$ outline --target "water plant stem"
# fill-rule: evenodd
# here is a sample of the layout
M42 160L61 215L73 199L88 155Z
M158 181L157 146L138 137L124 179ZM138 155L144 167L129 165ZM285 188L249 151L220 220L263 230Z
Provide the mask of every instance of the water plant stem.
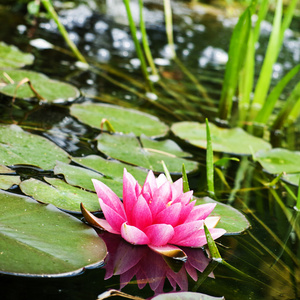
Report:
M164 0L164 9L165 17L166 31L170 53L170 56L173 60L176 56L175 47L174 45L173 32L172 11L170 0Z
M68 33L63 25L60 21L58 16L50 0L41 0L42 3L47 11L51 17L55 22L57 25L58 29L66 42L77 59L81 62L87 64L87 62L83 55L80 52L77 47L74 43L70 38L68 34Z
M149 74L148 74L146 61L137 36L137 32L134 20L133 19L130 6L130 0L123 0L125 6L130 29L132 38L135 46L136 52L141 64L141 70L146 81L147 85L149 91L153 92L154 90L152 83L149 79Z

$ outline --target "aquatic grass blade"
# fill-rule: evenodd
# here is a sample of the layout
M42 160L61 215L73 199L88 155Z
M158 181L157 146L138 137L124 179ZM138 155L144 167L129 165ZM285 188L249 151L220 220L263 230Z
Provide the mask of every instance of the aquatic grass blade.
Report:
M204 223L204 229L206 237L207 243L212 259L217 260L215 261L221 262L223 260L215 243L215 242L212 237L206 225Z
M184 193L190 191L190 189L189 185L186 171L184 163L182 166L182 170L183 186L183 191Z
M164 171L166 177L170 183L173 183L173 181L169 171L164 161L162 161L162 163Z
M298 190L297 197L296 208L298 212L299 215L300 209L300 181L299 179Z
M55 22L56 23L59 30L64 39L72 51L73 53L80 62L87 64L87 62L83 55L80 52L74 43L70 38L64 26L60 21L56 12L53 6L49 0L41 0L42 3L47 11L51 17Z
M272 77L273 65L277 59L279 50L281 46L279 37L281 30L282 8L282 0L278 0L277 2L273 24L272 32L269 41L264 60L256 86L254 94L254 98L251 106L250 113L249 117L251 120L255 118L257 114L264 104L270 85Z
M271 115L277 101L279 97L283 90L290 81L300 70L300 65L297 65L284 76L272 90L268 96L262 108L257 115L254 121L257 123L261 123L266 124L268 120Z
M168 43L171 53L170 54L172 59L174 59L176 56L175 48L174 44L173 33L172 11L170 0L164 0L164 5L165 21L166 31Z
M225 120L230 117L233 98L235 93L238 81L239 73L241 69L243 64L245 51L247 46L247 41L251 26L251 17L250 8L248 7L245 11L240 17L236 26L235 27L231 38L229 50L229 58L226 67L225 76L222 91L219 107L219 118Z
M213 196L215 195L214 188L214 170L213 155L212 140L211 138L208 120L206 117L206 132L207 144L206 157L206 161L207 181L208 191L211 196Z
M285 122L288 118L294 107L297 107L297 103L299 103L300 101L300 82L298 82L298 83L287 100L286 101L284 105L278 114L277 117L272 125L272 129L274 130L278 130L282 128ZM297 111L298 116L300 112L300 111Z

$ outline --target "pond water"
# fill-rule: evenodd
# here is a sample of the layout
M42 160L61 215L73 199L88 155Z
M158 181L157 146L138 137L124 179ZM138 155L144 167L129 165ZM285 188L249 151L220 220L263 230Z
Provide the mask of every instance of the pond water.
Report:
M163 84L158 85L160 99L150 102L145 95L139 61L136 57L134 45L127 25L122 1L74 1L69 3L57 2L60 17L80 51L93 62L97 72L79 68L71 56L56 49L48 49L41 39L63 48L65 44L53 21L46 19L37 20L27 14L24 4L11 4L7 1L0 1L0 18L3 24L0 33L0 40L16 46L23 51L33 53L36 62L28 69L46 74L52 78L66 81L78 87L83 95L76 102L109 103L135 109L155 115L168 125L178 121L203 121L208 116L213 119L216 115L217 103L220 96L230 37L239 12L233 9L231 15L222 8L201 6L191 9L186 2L175 1L174 6L174 38L178 57L190 72L198 78L212 100L207 103L197 88L171 59L164 28L163 5L158 1L145 1L145 19L155 62L163 78ZM235 270L220 264L213 271L214 276L197 283L191 277L171 271L161 271L163 275L178 283L177 291L188 286L188 290L229 299L300 299L300 262L299 225L291 226L290 217L295 201L282 184L267 185L275 178L262 170L261 166L249 157L239 156L240 162L232 161L215 172L215 187L217 199L223 203L228 203L245 214L251 225L249 229L239 235L221 237L217 242L221 255ZM18 123L24 129L44 136L75 157L99 154L94 138L101 132L82 123L70 114L68 103L44 104L17 99L13 105L11 98L1 95L0 108L0 121L4 124ZM109 261L105 267L85 270L82 274L63 278L35 278L0 275L1 289L1 299L97 299L98 295L109 289L119 289L121 280L123 292L146 299L153 296L153 286L146 285L141 289L142 284L136 276L126 285L126 278L119 275L110 276ZM296 19L286 37L283 50L273 72L274 83L294 65L300 62L300 41L299 20ZM167 137L175 141L199 163L198 171L189 174L190 187L198 197L207 196L205 169L205 150L192 146L170 133ZM141 263L145 273L153 262L160 262L160 258L141 247L137 250L118 241L119 253L127 253L127 257L139 255L149 259ZM279 134L276 144L291 150L299 150L299 122L286 134ZM51 171L46 172L22 166L14 169L24 179L31 177L41 178L46 173L54 176ZM199 278L209 261L202 251L190 255L203 264L198 273ZM263 22L261 35L266 39L272 28L271 23ZM257 62L261 61L266 41L263 39L257 55ZM171 284L166 279L164 293L172 290ZM134 1L134 17L137 13L138 7ZM124 76L118 76L114 71L121 71ZM299 80L299 76L292 81L291 86ZM296 193L296 187L289 185L290 189ZM21 193L17 187L12 192ZM143 85L137 87L136 81Z

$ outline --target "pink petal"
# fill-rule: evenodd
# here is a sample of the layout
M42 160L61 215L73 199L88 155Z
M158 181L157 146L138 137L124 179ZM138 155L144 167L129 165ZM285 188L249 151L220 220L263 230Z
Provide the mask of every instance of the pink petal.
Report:
M125 218L125 214L124 207L118 196L108 187L105 184L98 180L94 179L92 179L98 198L101 198L103 202L114 210L124 218Z
M163 210L166 206L168 202L172 200L172 194L171 190L170 183L167 181L155 191L152 198L149 202L149 206L151 210L153 219L156 215L156 214Z
M178 219L178 224L180 224L184 223L192 210L194 206L196 201L193 201L191 202L187 205L182 207L182 208L179 220Z
M199 230L199 231L185 239L177 243L177 245L181 246L192 247L201 247L207 244L205 233L203 229ZM212 237L214 240L218 238L223 235L226 231L227 230L216 228L212 229L209 229L210 232Z
M132 211L132 216L130 224L142 230L146 227L152 224L152 214L147 202L142 195L140 195Z
M142 190L142 194L149 194L151 198L152 197L154 192L157 188L157 185L155 177L152 171L151 170L149 171L144 184ZM146 200L149 200L146 198L145 196Z
M168 245L159 246L149 245L147 246L155 252L165 256L181 260L186 260L187 258L187 256L184 251L177 247L172 245L166 244Z
M215 203L207 203L209 204L197 205L196 205L189 215L185 222L189 222L197 220L203 220L212 212L216 205Z
M125 222L121 227L121 236L128 242L135 245L140 245L149 244L149 239L145 233L136 227L129 225Z
M169 240L172 239L172 238L174 234L174 230L172 226L167 224L153 224L144 229L145 234L148 236L149 240L149 244L156 246L160 246L168 244Z
M124 167L123 182L123 201L128 221L131 222L132 214L132 209L134 206L137 200L136 188L137 182L131 174L127 172L127 171Z
M175 198L173 201L173 203L175 203L179 202L183 204L184 205L188 205L192 197L193 193L193 191L189 191L183 194L179 195L179 197Z
M202 228L203 228L204 221L203 220L199 220L197 221L191 222L182 224L175 227L174 228L174 236L170 241L170 243L176 245L180 245L184 246L182 243L182 242L191 237L193 237L198 234L199 230Z
M114 230L111 226L106 220L102 219L98 219L97 222L99 225L100 226L105 230L111 233L116 234L120 234L120 231Z
M164 174L160 174L157 178L156 181L157 185L157 189L158 188L164 184L164 183L169 182L165 175Z
M180 178L171 185L172 193L172 200L174 200L179 197L179 196L183 194L183 182L182 178Z
M112 228L113 230L119 234L120 234L121 230L121 226L125 221L126 223L126 218L125 218L108 205L107 206L101 198L99 198L100 205L106 220ZM110 231L108 232L115 233L111 231Z
M177 225L180 215L182 207L181 203L175 203L167 207L156 215L154 224L155 223L160 223L169 224L173 227Z

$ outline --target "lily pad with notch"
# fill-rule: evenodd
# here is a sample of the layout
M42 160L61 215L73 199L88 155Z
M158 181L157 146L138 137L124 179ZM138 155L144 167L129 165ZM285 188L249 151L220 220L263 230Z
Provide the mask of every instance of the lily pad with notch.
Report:
M31 71L23 70L0 70L0 78L5 84L0 85L0 93L7 95L7 96L24 99L37 98L42 101L60 103L65 102L72 101L79 97L80 93L78 89L74 86L70 84L55 80L51 79L44 74Z
M140 111L112 105L104 104L97 104L85 103L83 104L73 104L70 109L71 114L77 118L83 123L88 125L92 127L100 129L102 120L107 119L110 123L116 132L127 134L132 132L139 137L142 133L147 136L163 136L169 131L169 127L154 116Z
M218 127L212 123L209 123L210 131L212 142L213 151L233 154L244 155L250 155L260 150L267 150L271 149L271 145L267 142L262 139L253 136L244 131L242 128L222 128ZM186 121L188 122L179 122L172 125L171 129L175 135L193 145L202 148L206 149L206 126L204 123L192 122Z
M48 203L52 204L61 209L72 212L80 212L80 203L82 203L92 211L96 211L100 210L97 194L80 189L82 188L75 187L70 185L64 181L56 178L50 178L44 177L45 182L32 178L24 181L19 185L23 193L34 198L36 200L43 203Z
M142 167L157 172L164 172L162 161L164 161L170 173L181 173L182 166L183 162L188 173L189 172L196 170L198 166L197 162L185 159L191 155L188 153L183 151L176 143L171 140L156 141L148 138L143 135L139 139L132 134L126 135L120 135L100 134L97 139L97 146L99 150L108 156L133 165Z
M29 53L25 53L21 51L16 47L12 45L8 45L4 42L0 42L0 69L7 68L11 68L13 69L20 68L26 65L30 65L32 64L34 60L34 56L33 55Z
M47 170L51 169L55 166L56 160L64 162L70 162L69 155L62 149L49 140L43 137L23 131L21 127L14 125L8 126L4 125L0 127L0 164L5 165L14 165L21 164L38 166L40 168Z
M81 222L76 218L59 210L52 205L42 205L27 197L6 192L0 190L0 200L1 210L0 221L1 225L0 240L1 257L0 264L0 273L22 276L37 277L58 277L74 275L81 273L84 268L90 268L98 266L102 264L107 252L105 244L93 229Z
M104 183L110 188L120 197L122 197L123 189L122 180L117 181L111 178L106 178L102 175L94 171L81 167L75 166L60 162L57 163L54 169L54 174L60 174L64 175L65 180L71 185L80 187L91 191L95 190L91 179L96 179ZM98 204L98 209L100 208Z

